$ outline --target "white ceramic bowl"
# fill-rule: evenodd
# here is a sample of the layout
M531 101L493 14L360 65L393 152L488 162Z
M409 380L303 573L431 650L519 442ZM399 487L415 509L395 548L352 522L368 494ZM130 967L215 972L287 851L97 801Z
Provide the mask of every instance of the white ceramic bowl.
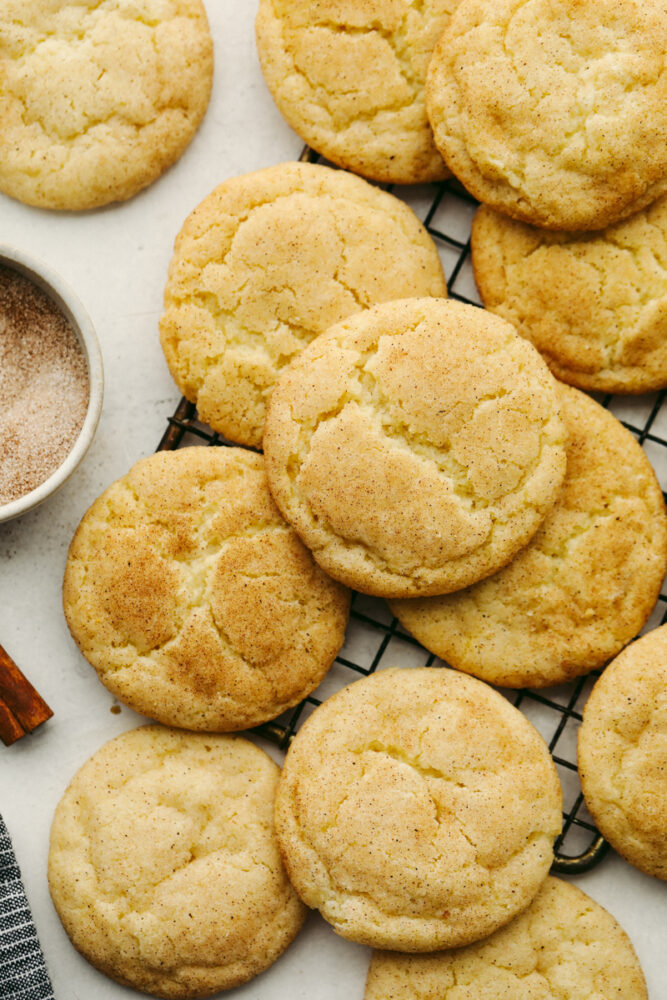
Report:
M78 298L60 276L44 263L18 249L0 243L0 265L10 268L31 280L37 286L44 291L69 321L79 341L86 361L89 381L89 401L86 416L80 432L72 448L63 463L38 487L15 500L0 506L0 523L21 515L39 505L62 486L79 464L92 442L99 419L103 397L103 369L101 352L91 319Z

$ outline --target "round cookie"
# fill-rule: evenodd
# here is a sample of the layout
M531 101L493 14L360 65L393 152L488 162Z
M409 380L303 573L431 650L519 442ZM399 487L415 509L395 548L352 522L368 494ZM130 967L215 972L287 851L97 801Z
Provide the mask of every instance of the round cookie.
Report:
M618 653L644 626L657 600L667 567L667 516L660 486L641 446L611 413L576 389L559 386L563 418L569 433L566 476L559 498L532 541L501 571L465 590L439 597L391 602L392 611L421 644L455 667L497 685L512 687L541 687L557 684L601 666Z
M458 0L430 0L417 4L404 0L321 0L316 5L306 0L260 0L256 23L257 48L264 77L277 106L291 127L314 149L339 165L377 181L407 184L439 180L449 174L435 145L426 112L424 90L427 67L434 47Z
M561 827L561 792L554 764L543 740L526 718L497 692L473 678L444 668L387 669L349 685L319 706L293 739L281 776L276 801L276 828L287 872L300 897L311 907L316 907L340 936L371 946L417 952L465 944L490 934L528 906L549 871L553 842Z
M186 733L157 726L147 726L125 733L106 744L77 772L57 808L51 831L48 874L51 897L72 943L97 969L124 985L166 998L204 997L245 982L271 965L295 938L307 913L290 885L281 862L271 814L279 770L272 760L250 742L239 737Z
M59 3L36 0L4 0L0 14L0 113L3 124L0 140L0 191L29 204L52 209L88 209L129 198L159 177L182 154L202 120L208 104L213 75L213 50L205 9L200 0L71 0Z
M70 546L63 588L65 615L75 641L110 691L133 709L158 721L194 730L226 731L246 728L271 719L306 696L318 685L343 643L349 608L349 593L320 570L290 527L283 521L268 492L263 457L241 449L193 447L143 458L99 497L85 515Z
M465 948L428 955L406 955L389 952L375 952L372 957L364 996L366 1000L460 1000L465 997L493 1000L588 1000L618 1000L648 1000L647 988L639 962L628 936L609 913L574 885L549 877L527 910L489 938Z
M270 401L264 441L270 487L278 506L328 573L363 592L390 597L407 597L448 592L470 584L502 567L532 537L556 499L565 471L565 430L560 419L556 384L537 352L504 321L477 308L441 299L412 299L383 304L353 316L316 338L281 375Z
M596 683L585 707L578 737L578 768L586 804L599 830L617 852L638 869L667 881L667 626L663 625L630 645L608 666Z
M556 378L586 390L617 393L639 393L667 387L667 195L625 221L596 234L554 233L512 220L483 205L477 210L472 229L472 257L477 285L486 308L508 320L540 351Z
M641 209L667 191L667 74L663 57L667 44L667 24L663 0L602 0L594 5L575 0L461 0L435 49L427 76L427 108L437 145L451 170L477 199L514 218L550 229L599 230Z
M279 372L307 343L328 327L363 308L393 298L420 295L447 296L444 273L433 241L411 210L402 201L353 176L320 165L286 163L226 181L213 191L187 219L176 241L165 293L165 310L161 320L161 340L167 362L181 392L197 405L200 417L232 441L260 448L267 401Z

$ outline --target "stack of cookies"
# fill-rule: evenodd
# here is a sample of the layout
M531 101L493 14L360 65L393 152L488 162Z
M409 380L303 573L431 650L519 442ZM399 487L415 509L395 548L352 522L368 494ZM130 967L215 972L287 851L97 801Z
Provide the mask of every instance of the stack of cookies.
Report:
M667 79L664 69L667 29L664 4L658 0L637 4L607 0L592 7L573 1L461 0L437 45L427 75L427 106L436 144L454 175L483 203L473 225L472 248L475 276L485 306L514 323L520 333L536 345L557 377L582 389L635 394L667 386Z
M575 918L561 924L561 911L586 912L593 904L575 890L546 879L561 826L562 795L556 769L541 735L506 699L474 675L505 684L550 684L589 670L619 650L643 624L654 603L667 562L667 520L659 487L640 447L608 412L573 388L558 385L535 349L499 316L433 295L386 301L351 313L322 333L305 329L288 365L278 352L252 418L265 455L243 448L188 448L143 459L92 504L71 544L64 584L65 612L73 635L102 680L122 701L166 725L136 730L103 747L73 781L54 820L50 866L52 896L72 940L96 966L124 983L167 997L203 996L245 981L275 960L299 931L307 906L318 909L338 934L390 953L374 959L368 983L370 998L388 976L409 997L422 967L399 953L439 951L427 967L434 984L452 980L452 948L467 947L473 975L495 980L496 954L516 946L535 969L543 946L529 928L558 919L544 976L555 984L565 981L570 947L583 948L588 926ZM271 336L286 337L295 313L305 318L313 282L305 283L278 325L261 293L267 270L272 276L269 302L282 301L281 270L262 263L263 232L250 213L228 224L225 184L188 221L178 241L165 298L163 338L197 386L228 353L240 376L226 388L245 398L251 359L271 359ZM316 688L344 642L350 587L390 599L392 608L430 649L451 642L453 670L387 669L340 690L313 713L292 744L281 776L248 741L224 734L272 719ZM333 178L365 195L366 182L312 166L285 165L235 183L271 182L268 218L292 197L307 212L322 197L323 224L339 256L313 270L322 285L351 288L352 261L336 213L327 214ZM643 998L641 971L627 938L604 912L595 921L596 949L586 956L586 977L597 983L613 946L618 975ZM420 264L410 280L445 290L427 239L407 209L398 214L392 196L378 192L385 218L398 219ZM214 302L238 281L235 253L249 295L237 309L217 310ZM295 179L302 185L323 179L327 194L270 196ZM610 582L596 606L589 562ZM299 261L296 248L283 273L291 274ZM73 863L82 870L74 886L67 876ZM267 332L251 326L259 314Z
M277 103L301 134L335 162L375 179L408 183L454 174L484 202L474 228L475 269L488 311L450 301L438 253L406 204L362 179L318 164L285 164L225 181L193 211L177 238L166 287L160 339L175 382L209 424L236 448L189 448L142 459L89 508L70 547L64 586L65 613L73 638L117 698L162 725L137 729L104 746L75 777L53 820L50 868L52 896L72 941L94 965L120 982L163 997L203 997L246 981L272 963L293 940L311 906L343 937L375 948L366 988L367 1000L509 995L646 999L645 983L630 942L614 920L580 891L547 876L562 821L561 787L546 744L530 722L489 685L542 687L583 675L621 654L596 685L581 732L583 789L602 830L632 864L665 878L664 636L661 631L620 652L649 619L667 567L667 518L661 490L641 447L610 413L571 385L633 392L667 383L662 339L667 291L664 222L666 114L657 62L666 24L657 4L608 4L612 27L571 0L350 3L261 1L257 24L261 62ZM385 669L336 692L306 720L290 748L282 772L246 739L229 734L276 718L317 688L344 643L351 589L386 599L403 626L455 669ZM654 665L655 684L641 681L646 662Z
M667 29L663 2L623 3L613 0L588 9L576 0L434 0L422 6L407 2L342 3L334 0L314 4L261 0L256 23L258 53L267 84L283 116L309 145L335 163L371 179L406 184L441 179L449 170L482 204L473 227L472 248L475 275L485 307L507 319L539 349L557 378L583 389L619 393L640 393L667 387L667 86L664 70Z
M72 941L95 966L125 984L166 997L204 996L244 982L271 964L295 937L307 912L286 877L272 820L277 768L259 749L228 733L265 723L301 701L318 686L343 644L349 612L350 590L323 570L279 510L269 490L264 456L246 448L185 448L144 458L102 494L85 515L70 546L63 591L66 620L76 641L104 684L124 703L163 725L129 732L101 749L74 779L57 812L52 831L49 872L52 897ZM288 164L224 183L190 216L178 240L166 293L161 339L176 378L211 424L240 445L262 444L267 400L287 363L327 326L398 294L427 296L430 303L447 294L437 250L414 214L400 201L355 177L314 165Z

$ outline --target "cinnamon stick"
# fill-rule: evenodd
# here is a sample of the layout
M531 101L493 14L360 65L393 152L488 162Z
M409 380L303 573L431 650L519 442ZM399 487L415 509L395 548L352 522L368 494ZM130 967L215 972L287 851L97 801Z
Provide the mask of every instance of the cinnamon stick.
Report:
M52 711L36 690L19 669L7 652L0 645L0 739L8 746L27 733L31 732L53 715Z
M25 731L3 700L0 699L0 737L5 745L9 746L25 735Z

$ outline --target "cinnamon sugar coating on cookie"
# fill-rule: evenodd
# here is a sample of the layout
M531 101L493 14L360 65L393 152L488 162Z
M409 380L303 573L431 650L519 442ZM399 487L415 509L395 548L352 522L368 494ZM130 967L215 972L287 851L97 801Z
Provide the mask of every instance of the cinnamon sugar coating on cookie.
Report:
M97 969L124 985L173 1000L207 996L244 983L271 965L296 936L307 913L291 886L282 867L272 816L279 767L261 750L240 737L189 733L148 725L126 733L104 745L76 774L57 808L51 831L48 877L52 899L72 943Z
M543 687L557 684L600 667L619 652L645 624L657 600L667 567L667 517L661 489L648 459L638 442L611 413L576 389L559 386L563 418L568 429L567 470L561 495L533 539L506 567L472 587L441 597L390 602L401 623L428 649L447 662L490 683L511 687Z
M558 379L586 390L619 393L641 393L667 387L667 194L633 216L598 233L550 232L508 218L483 205L474 217L471 246L475 278L485 307L513 323L519 333L534 344Z
M555 383L536 351L505 322L474 307L438 299L411 299L384 304L357 314L318 337L281 375L270 401L264 441L270 487L280 509L328 573L361 591L391 598L450 592L480 579L504 565L531 538L557 497L565 471L565 430L560 417Z
M0 190L24 202L44 208L80 210L128 199L156 179L182 154L203 118L209 101L213 71L213 49L205 9L200 0L84 0L54 3L47 0L4 0L0 13L0 110L3 126L0 136Z
M586 704L578 738L578 765L585 801L600 831L619 854L643 872L667 881L667 626L663 625L628 646L606 669L596 683Z
M285 119L308 144L335 163L374 180L398 183L418 183L442 179L449 173L434 143L426 113L424 89L427 68L434 46L459 0L294 0L261 0L256 21L258 55L267 85Z
M551 864L553 840L561 828L561 792L554 765L544 741L525 717L497 692L475 679L451 670L433 668L383 670L345 688L323 703L299 730L287 755L276 798L276 827L288 874L299 895L310 907L316 907L339 935L371 946L417 952L462 945L487 935L527 907L541 886Z
M261 447L267 401L279 373L300 350L326 328L361 309L389 299L416 295L447 296L446 283L436 247L417 217L402 201L354 176L319 165L286 163L224 181L190 214L177 237L164 296L164 313L160 322L162 346L171 371L182 393L196 404L201 418L230 440L255 447Z
M268 492L263 457L241 449L193 447L154 455L135 463L129 473L110 486L86 513L70 546L63 589L66 619L75 640L106 686L124 702L145 715L171 725L215 731L243 729L275 717L305 697L322 679L343 643L349 610L349 592L323 574L277 509Z
M427 78L427 107L437 145L455 175L481 201L514 218L548 229L599 230L641 209L667 191L667 19L663 0L601 0L593 5L582 0L461 0L433 55Z
M416 956L387 952L374 952L367 979L364 1000L460 1000L464 997L522 1000L590 1000L649 1000L642 970L629 938L611 915L577 887L550 876L528 909L509 924L485 940L462 949Z

